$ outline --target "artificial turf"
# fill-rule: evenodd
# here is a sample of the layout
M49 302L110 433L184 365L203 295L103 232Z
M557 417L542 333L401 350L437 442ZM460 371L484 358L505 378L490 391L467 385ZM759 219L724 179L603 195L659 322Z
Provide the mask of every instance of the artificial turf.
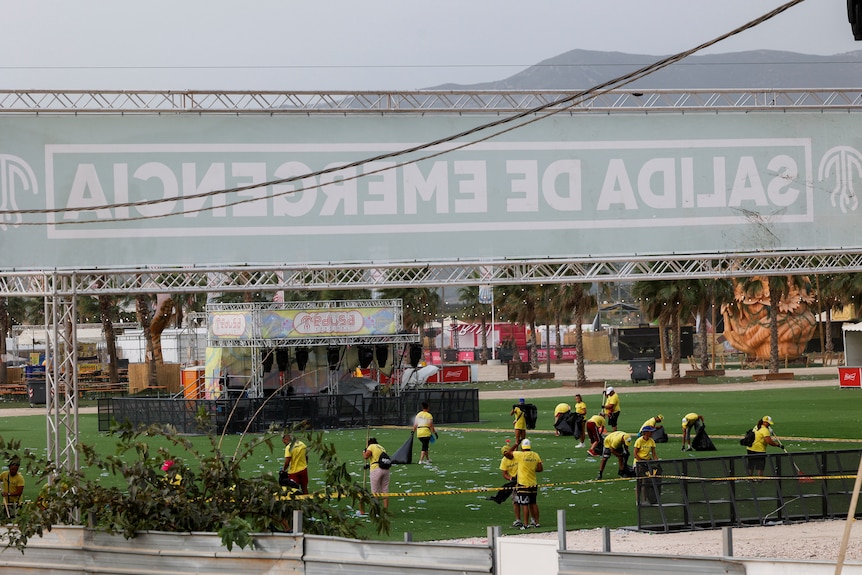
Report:
M626 387L617 387L622 401L621 430L635 432L646 419L661 412L671 439L657 448L659 458L702 457L743 454L745 449L737 441L764 414L774 417L775 430L789 451L860 448L858 415L862 406L862 395L857 390L822 387L766 390L710 391L708 385L697 392L659 391L626 394ZM504 483L499 468L501 446L512 437L510 411L513 400L489 399L480 401L480 422L455 426L439 425L440 440L431 446L432 465L393 465L391 491L392 532L382 536L368 529L369 538L401 540L408 531L416 541L485 536L488 526L501 525L506 533L514 518L510 502L499 505L486 499L494 492L484 490ZM599 460L588 456L585 449L575 449L574 438L553 435L553 408L562 401L572 403L572 396L531 399L529 386L518 393L539 408L538 428L527 433L544 462L539 500L543 530L555 530L557 510L566 510L566 529L631 526L637 523L633 481L615 479L615 462L610 463L603 482L594 481ZM367 434L375 436L391 455L410 436L407 428L363 428L325 431L325 440L332 442L356 479L363 481L362 452ZM20 440L23 447L44 454L46 443L45 415L2 417L2 437ZM679 452L680 418L691 411L704 415L709 434L718 448L718 452ZM97 415L80 415L79 440L109 454L114 451L115 439L98 432ZM247 473L275 472L282 464L281 441L274 437L275 451L260 447L243 467ZM599 410L602 391L583 393L591 414ZM221 450L230 456L241 441L240 436L225 436ZM310 454L311 490L321 486L315 476L316 456ZM190 438L201 449L208 449L209 441L204 437ZM120 485L119 479L105 475L100 481ZM414 462L418 460L419 441L414 442Z

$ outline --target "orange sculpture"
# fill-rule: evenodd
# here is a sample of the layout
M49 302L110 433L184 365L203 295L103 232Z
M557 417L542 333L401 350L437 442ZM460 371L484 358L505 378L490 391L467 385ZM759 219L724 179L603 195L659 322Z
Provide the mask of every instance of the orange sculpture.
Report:
M757 359L768 360L770 356L770 321L769 317L770 297L768 281L762 277L756 277L752 279L760 284L753 289L750 281L745 286L741 280L733 279L734 302L722 305L722 313L725 327L724 336L735 349ZM787 276L787 288L779 303L778 310L778 347L779 357L793 359L803 355L806 345L813 335L816 327L816 318L810 307L816 300L807 277L800 281L792 276Z

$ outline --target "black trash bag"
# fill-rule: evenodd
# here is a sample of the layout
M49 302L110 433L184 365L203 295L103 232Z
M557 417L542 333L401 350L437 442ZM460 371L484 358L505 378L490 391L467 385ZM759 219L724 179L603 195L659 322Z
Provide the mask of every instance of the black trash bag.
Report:
M705 430L705 424L698 431L691 443L692 448L696 451L717 451L716 447L709 437Z
M557 419L554 425L555 429L563 436L571 436L575 433L572 424L572 413L571 411L560 415Z
M668 436L664 428L665 427L659 427L654 431L652 433L652 439L657 443L668 443Z
M504 502L512 495L514 488L517 484L517 480L511 480L503 485L501 489L493 496L488 498L488 499L500 504Z
M618 471L618 475L621 477L630 478L636 477L635 467L626 464L623 468Z
M583 414L578 414L571 411L572 415L572 419L573 435L575 439L582 441L585 439L582 436L582 431L585 431L585 427L584 422L585 418Z
M279 471L278 480L280 486L288 489L293 490L300 489L300 485L295 481L290 478L287 470L283 469Z
M408 438L404 443L390 458L393 464L412 464L412 453L414 436L412 432Z

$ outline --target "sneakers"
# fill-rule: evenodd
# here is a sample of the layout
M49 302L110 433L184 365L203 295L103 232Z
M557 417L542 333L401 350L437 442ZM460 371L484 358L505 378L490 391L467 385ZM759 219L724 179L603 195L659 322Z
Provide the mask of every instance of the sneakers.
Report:
M538 528L542 526L538 523L532 522L526 527L531 528Z
M519 520L517 520L513 522L511 527L517 529L524 529L525 527L523 523Z
M582 441L575 446L575 448L582 448L584 447L584 443Z
M691 451L694 449L689 445L682 447L682 451Z
M522 530L526 530L528 527L523 524L522 523L518 529Z
M602 473L599 473L598 475L597 473L596 480L602 480Z

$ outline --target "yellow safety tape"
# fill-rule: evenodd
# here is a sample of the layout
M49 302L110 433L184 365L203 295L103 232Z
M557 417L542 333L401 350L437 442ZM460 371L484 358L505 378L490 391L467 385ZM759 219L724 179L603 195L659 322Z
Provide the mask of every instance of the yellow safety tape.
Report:
M557 483L541 484L537 487L544 488L561 487L577 485L585 485L603 483L628 482L650 479L669 480L682 480L708 482L768 481L776 481L797 480L803 482L817 480L833 480L840 479L855 480L857 475L804 475L782 476L747 476L712 478L692 476L662 475L648 476L636 478L620 478L587 480ZM498 487L480 487L440 491L404 492L392 492L376 494L379 497L423 497L453 495L490 492L496 492L504 488ZM333 494L328 496L323 493L313 493L313 494L289 496L283 498L292 499L323 498L343 498L347 496Z

